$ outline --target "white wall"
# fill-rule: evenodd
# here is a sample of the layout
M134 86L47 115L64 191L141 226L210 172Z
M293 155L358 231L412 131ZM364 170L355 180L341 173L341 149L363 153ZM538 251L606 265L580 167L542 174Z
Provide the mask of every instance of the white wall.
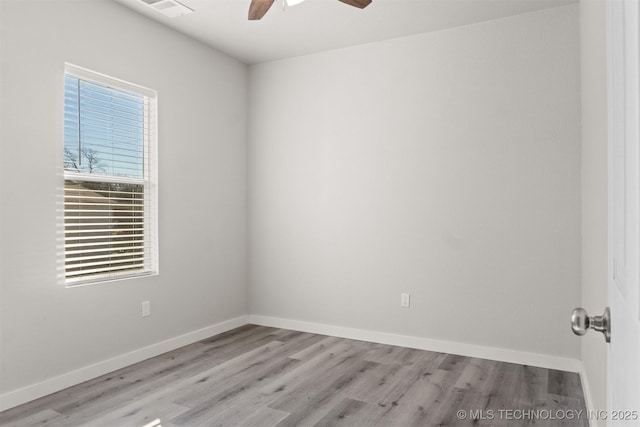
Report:
M254 314L578 358L581 344L570 332L568 315L580 300L580 48L578 4L485 23L259 65L251 67L249 109L250 311ZM400 292L412 293L412 309L399 308Z
M246 66L109 1L69 2L2 0L0 4L1 115L0 181L0 395L168 339L248 313L576 358L581 344L570 334L566 318L580 298L580 70L577 5L448 30L256 66L251 69L249 94ZM62 135L62 70L66 61L158 90L160 111L160 276L71 289L56 284L56 169ZM246 178L249 171L250 248L246 244ZM399 308L399 292L412 293L412 308ZM151 300L152 317L140 318L140 301ZM249 170L245 140L249 129ZM583 167L592 163L584 152Z
M246 270L246 136L247 66L214 51L110 1L0 1L1 85L2 114L1 147L1 305L0 393L8 392L109 358L247 313ZM62 135L62 74L65 61L158 90L159 98L160 276L68 289L56 284L56 171ZM151 300L152 316L140 317L140 301Z
M599 0L582 0L580 5L581 62L582 80L582 203L582 304L589 313L600 314L603 310L607 300L607 180L607 92L606 69L606 2ZM606 410L606 366L607 348L600 334L590 333L581 338L582 358L588 378L594 409Z

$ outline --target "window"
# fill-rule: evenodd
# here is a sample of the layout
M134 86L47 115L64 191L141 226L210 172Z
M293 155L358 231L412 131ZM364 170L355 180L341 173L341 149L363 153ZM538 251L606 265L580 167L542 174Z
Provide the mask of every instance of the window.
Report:
M156 96L154 91L67 64L64 79L64 150L63 157L64 179L64 275L67 286L157 273L157 203L155 150L156 146L155 130Z

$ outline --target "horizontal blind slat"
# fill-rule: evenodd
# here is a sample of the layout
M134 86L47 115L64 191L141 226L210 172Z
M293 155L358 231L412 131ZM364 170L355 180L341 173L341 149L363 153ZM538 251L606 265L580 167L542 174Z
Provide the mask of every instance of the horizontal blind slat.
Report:
M100 240L100 242L89 242L92 244L99 244L108 245L116 243L127 243L135 241L144 241L144 234L132 234L130 235L118 235L120 236L112 235L90 236L71 236L65 237L65 242L85 242L91 240ZM85 245L88 243L76 243L79 245ZM116 239L127 239L126 241L118 240ZM138 239L138 237L142 237L142 239Z
M83 213L104 213L107 217L111 215L113 211L102 209L74 209L66 208L64 213L71 215ZM140 211L128 211L123 209L122 212L130 213L130 216L142 216L144 212ZM121 207L127 207L120 205L107 205L107 206L116 208ZM131 205L129 206L140 207L139 205Z
M102 147L110 150L115 148L119 151L124 152L136 153L142 156L144 152L143 143L147 141L145 139L141 141L137 139L133 142L123 141L112 137L108 138L104 138L100 136L95 136L91 135L89 139L91 140L91 145L95 147ZM77 134L78 130L76 129L70 129L69 132L73 132L66 139L67 145L67 149L77 152L78 150L77 146L78 142ZM117 137L120 138L127 138L125 137Z
M127 123L133 126L143 126L145 113L144 108L138 109L129 109L116 106L110 103L99 105L99 101L97 102L91 99L80 97L80 113L84 118L97 117L108 118L110 122L118 123L119 122Z
M92 121L94 122L86 122L82 124L81 129L87 132L101 132L107 135L111 134L116 135L121 135L125 137L138 138L138 139L143 137L143 134L135 130L118 128L119 129L114 129L108 125L105 125L106 121L104 122L97 120Z
M78 271L70 271L72 272L67 271L66 274L67 277L92 274L98 273L109 272L120 270L125 270L123 269L129 270L143 268L145 263L138 263L140 264L129 266L124 266L114 267L112 266L108 268L101 268L85 269Z
M80 91L89 91L95 93L105 93L109 95L109 97L113 98L125 103L131 102L135 103L141 98L147 102L148 102L147 97L112 87L108 87L100 83L94 82L79 78L70 74L67 74L65 83L66 93L73 95L78 93L78 82L80 86Z
M133 247L134 244L144 244L144 239L136 239L138 240L120 241L98 242L93 243L89 242L85 243L65 243L65 247L71 250L81 248L94 248L106 247L116 249L125 249L130 246Z
M77 221L81 219L99 220L103 220L107 218L122 220L139 219L137 218L142 219L141 217L121 216L111 216L107 217L103 216L78 216L70 217L72 216L64 218L70 220ZM78 222L70 222L68 223L64 223L67 224L79 224ZM89 225L91 223L87 222L84 222L80 224L83 224Z
M72 255L92 254L101 253L105 252L118 250L114 248L113 249L95 248L91 249L85 248L86 249L72 250L70 249L65 251L65 255L72 258ZM133 245L124 249L129 250L143 250L145 245ZM119 250L123 250L121 247Z
M103 255L99 255L81 256L67 258L67 263L73 263L77 261L90 261L96 259L101 259L108 258L112 259L116 258L136 256L143 258L145 257L144 251L136 251L138 252L118 253L111 253Z
M73 269L77 266L82 267L84 270L88 267L104 266L108 266L121 264L128 263L139 263L144 261L142 256L135 256L125 259L112 259L108 258L103 261L83 262L82 264L67 263L67 269Z
M129 222L125 223L68 223L64 224L65 232L93 232L94 229L99 231L106 230L110 231L113 229L101 229L96 227L112 226L115 227L125 226L129 229L144 229L145 227L144 222Z

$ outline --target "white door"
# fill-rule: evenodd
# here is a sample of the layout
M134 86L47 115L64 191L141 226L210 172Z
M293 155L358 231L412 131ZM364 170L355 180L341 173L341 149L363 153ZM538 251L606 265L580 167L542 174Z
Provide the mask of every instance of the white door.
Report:
M639 0L609 0L607 14L608 57L609 127L609 272L608 295L611 312L611 338L608 355L607 426L640 426L640 227L639 208L640 196L639 103L640 99L639 84Z

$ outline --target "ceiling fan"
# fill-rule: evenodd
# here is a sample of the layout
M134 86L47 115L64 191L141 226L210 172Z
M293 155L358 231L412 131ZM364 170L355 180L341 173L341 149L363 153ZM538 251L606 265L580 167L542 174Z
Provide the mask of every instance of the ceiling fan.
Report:
M248 20L260 20L266 13L273 4L275 0L252 0L250 6L248 14ZM362 9L369 5L373 0L338 0L343 3ZM291 3L297 4L303 0L299 0L294 2L289 1L290 5Z

